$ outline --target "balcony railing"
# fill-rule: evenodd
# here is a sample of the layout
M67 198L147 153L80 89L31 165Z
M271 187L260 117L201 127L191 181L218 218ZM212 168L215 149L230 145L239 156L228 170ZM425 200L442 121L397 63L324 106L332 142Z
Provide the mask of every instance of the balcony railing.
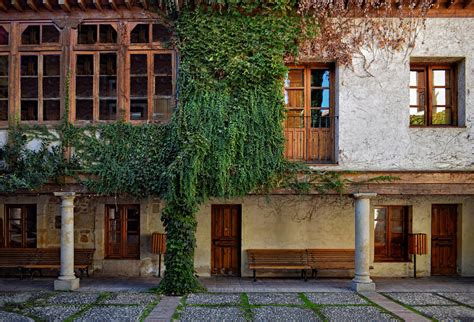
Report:
M287 116L284 126L284 133L286 141L285 150L285 157L290 160L295 161L303 161L311 163L334 163L334 127L338 117L320 115L315 113L311 116Z

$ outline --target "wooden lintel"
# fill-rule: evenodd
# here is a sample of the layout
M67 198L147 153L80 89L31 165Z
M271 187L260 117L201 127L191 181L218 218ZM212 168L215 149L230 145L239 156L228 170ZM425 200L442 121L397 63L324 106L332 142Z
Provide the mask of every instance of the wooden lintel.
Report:
M58 3L63 10L69 12L71 11L71 9L70 5L69 0L58 0Z
M5 11L5 13L8 9L5 1L7 0L0 0L0 10Z
M27 5L34 11L38 11L38 6L37 6L35 1L37 0L27 0Z
M13 0L12 3L15 8L19 11L22 12L23 10L23 8L22 8L20 0Z
M148 9L148 0L140 0L140 2L142 6L144 9Z
M47 10L52 11L53 11L53 7L51 1L52 0L42 0L43 5Z
M85 11L87 7L86 6L86 1L84 0L78 0L77 3L80 8Z
M97 10L102 11L102 6L100 2L100 0L93 0L93 3Z
M463 8L467 8L471 3L472 5L472 0L464 0L463 7Z
M126 9L131 9L132 5L131 0L124 0L124 5L128 8Z
M116 0L109 0L109 5L115 10L117 10L117 7Z

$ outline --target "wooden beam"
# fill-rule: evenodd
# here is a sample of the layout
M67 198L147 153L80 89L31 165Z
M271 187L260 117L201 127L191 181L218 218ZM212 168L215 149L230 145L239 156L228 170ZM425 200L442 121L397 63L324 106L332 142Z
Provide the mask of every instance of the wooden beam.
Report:
M463 8L467 8L472 2L472 0L464 0L463 7Z
M77 0L77 2L78 6L82 9L81 10L85 11L87 7L86 5L86 1L84 0Z
M93 3L97 10L102 11L102 6L100 2L100 0L93 0Z
M71 12L71 8L70 5L69 0L58 0L58 3L63 10L69 12Z
M52 11L53 11L53 7L51 1L52 0L42 0L43 5L47 10Z
M0 0L0 10L7 12L8 10L8 9L7 5L6 0Z
M131 9L132 5L132 0L124 0L124 3L127 8L127 9Z
M27 5L34 11L38 11L38 6L36 4L35 0L27 0Z
M13 0L12 5L13 3L13 5L18 11L22 12L23 10L22 6L21 5L20 0Z
M109 0L109 5L115 10L117 10L117 7L116 0Z

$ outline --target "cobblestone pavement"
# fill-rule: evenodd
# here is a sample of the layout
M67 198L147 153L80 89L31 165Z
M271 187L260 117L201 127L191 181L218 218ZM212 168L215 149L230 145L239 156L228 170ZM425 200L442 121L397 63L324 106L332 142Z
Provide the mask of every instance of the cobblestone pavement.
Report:
M153 293L137 292L122 292L118 293L108 292L0 292L0 321L90 321L140 321L144 319L158 303L160 299L159 295Z

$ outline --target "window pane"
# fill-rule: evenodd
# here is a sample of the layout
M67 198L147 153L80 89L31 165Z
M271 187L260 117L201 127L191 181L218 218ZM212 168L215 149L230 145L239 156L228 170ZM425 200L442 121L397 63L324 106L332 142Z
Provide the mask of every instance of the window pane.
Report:
M92 55L77 55L76 72L76 96L80 98L91 98L93 95L93 83L94 63Z
M138 97L143 97L147 96L147 77L131 77L131 82L130 86L131 90L131 96Z
M300 69L290 69L288 73L288 77L285 80L285 87L304 87L304 70Z
M21 75L24 76L37 76L38 74L38 57L36 56L22 56L21 59Z
M152 26L153 40L154 42L159 41L157 42L167 43L169 42L171 37L171 33L170 29L165 26L161 24L153 24Z
M7 121L8 119L8 100L0 100L0 121Z
M35 100L22 100L21 103L21 120L31 121L32 120L38 120L38 102Z
M432 114L432 124L437 125L448 125L452 124L452 113L451 108L441 107L433 107Z
M43 97L46 98L59 98L60 86L60 80L59 76L57 77L44 77L43 80Z
M131 63L130 74L133 75L146 75L147 73L147 55L141 54L134 55L136 54L132 55L131 56Z
M304 128L304 110L300 109L293 109L291 110L287 110L285 123L285 127L288 128Z
M386 219L387 214L386 212L386 208L377 208L373 211L375 211L374 216L375 223L374 224L374 240L375 244L382 245L382 246L386 245Z
M76 100L76 119L79 120L92 120L93 116L93 100L91 99L80 99Z
M434 88L433 91L433 105L451 105L451 100L450 89L440 88Z
M99 95L102 97L115 97L117 93L117 79L116 75L117 71L117 63L116 54L100 54L100 74Z
M45 55L43 58L43 75L46 76L59 76L60 74L60 56L58 55Z
M147 100L145 99L131 99L130 108L130 119L133 120L143 120L147 118Z
M155 95L170 96L172 95L172 76L162 77L158 76L160 77L155 77Z
M304 106L304 91L302 90L285 90L285 103L288 108L303 108Z
M418 72L416 71L410 71L410 84L408 85L413 86L417 86L418 84Z
M0 58L0 76L8 76L9 70L9 60L7 55L1 55Z
M26 209L26 225L27 229L26 234L26 247L35 248L36 246L37 241L36 214L36 206L27 206Z
M418 93L418 89L414 88L410 88L410 105L416 106L419 105L423 105L421 104L420 103Z
M117 43L117 33L115 29L110 25L99 25L99 30L100 36L99 34L100 43Z
M36 77L22 77L21 80L21 98L37 98L38 96L38 78Z
M330 90L328 89L311 89L311 107L325 107L329 108L330 104Z
M97 25L79 25L78 30L78 43L81 44L95 44L97 41Z
M139 24L132 30L131 35L131 43L148 43L149 41L149 25L147 24Z
M311 127L314 128L329 128L330 126L330 113L328 109L317 110L313 109L311 111Z
M93 64L94 66L93 59L93 55L78 55L77 58L76 67L76 71L77 75L93 75L93 69L94 71Z
M22 34L22 44L29 45L39 44L40 42L40 26L36 25L34 26L28 26Z
M59 30L54 26L52 25L44 25L42 28L42 43L58 43L60 38L60 34Z
M171 76L172 72L172 63L171 54L155 54L154 57L154 73L155 75L160 74Z
M111 53L109 54L101 54L100 57L100 75L116 75L117 63L116 58L116 54Z
M445 86L449 87L449 70L433 70L433 85L436 86Z
M8 78L6 77L0 77L0 99L7 99L8 97Z
M100 100L99 113L99 119L102 120L115 120L116 116L117 107L116 100L114 99L112 100Z
M79 97L92 97L93 95L93 77L91 76L83 77L85 76L80 76L76 77L76 96Z
M425 125L425 120L424 109L422 108L414 107L416 108L411 107L413 108L410 108L410 125Z
M43 119L46 121L52 121L59 120L60 118L60 101L58 100L44 100L43 103Z
M314 69L312 70L311 71L311 86L314 87L329 87L330 85L330 70Z
M172 103L172 99L155 99L154 102L153 114L153 118L158 121L166 122L170 119L174 109L174 105Z
M7 30L2 26L0 26L0 45L8 45L9 43L9 34Z

